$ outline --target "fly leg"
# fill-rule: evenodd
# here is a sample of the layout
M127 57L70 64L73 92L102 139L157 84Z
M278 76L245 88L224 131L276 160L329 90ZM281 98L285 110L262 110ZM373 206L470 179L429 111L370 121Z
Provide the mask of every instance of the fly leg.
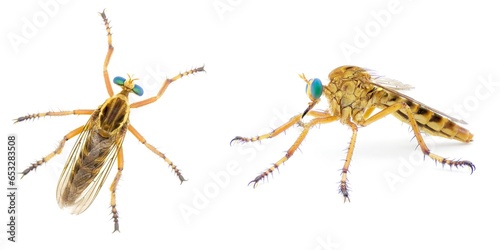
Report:
M14 123L16 123L28 120L35 119L48 116L57 116L76 115L90 115L95 111L93 110L74 110L70 111L56 111L58 112L51 111L43 113L41 113L31 114L14 119Z
M302 116L302 114L300 114L293 117L287 122L269 133L253 137L248 138L239 136L237 136L231 140L230 144L232 144L234 141L239 142L249 142L260 141L264 139L269 139L274 137L284 132L284 131L300 121Z
M344 165L342 169L341 179L340 190L344 197L344 203L346 200L350 202L350 199L348 193L349 190L347 184L348 180L347 178L348 168L349 168L353 153L357 136L357 125L352 122L348 119L347 123L350 127L352 131L352 134L347 153L346 159Z
M249 142L260 141L264 139L269 139L274 137L284 132L285 130L298 123L299 125L303 127L305 125L301 120L303 114L302 113L293 117L287 122L269 133L253 137L248 138L239 136L237 136L231 140L230 144L232 144L234 141L239 142ZM327 111L316 111L312 110L306 114L316 118L323 118L331 116Z
M123 157L123 150L121 147L118 152L117 159L118 171L112 183L110 188L111 194L111 201L110 203L112 212L112 216L114 223L114 229L113 233L117 231L119 232L118 213L117 209L116 208L116 190L119 180L121 177L123 169L124 164Z
M33 170L34 170L39 166L47 162L57 154L61 153L66 141L81 133L83 131L84 127L85 126L81 126L66 134L60 142L56 149L49 154L42 158L42 159L35 162L31 164L31 166L27 168L22 172L19 174L22 174L22 178L26 175Z
M31 166L27 168L21 173L23 177L33 170L34 170L39 166L47 162L53 157L57 154L61 153L66 141L81 133L83 130L84 126L81 126L65 135L58 145L56 149L46 156L39 160L31 164ZM48 116L54 116L77 115L91 115L95 110L74 110L72 111L61 111L55 112L51 111L43 113L31 114L14 119L14 123L35 119Z
M163 94L171 83L183 77L196 73L200 72L204 72L204 66L196 68L184 72L179 74L172 78L167 78L164 82L161 88L157 94L156 96L137 102L131 104L130 107L132 108L136 108L150 104L158 100Z
M104 22L107 34L108 42L108 50L105 59L103 69L103 74L106 86L107 91L110 97L114 95L111 84L107 67L108 67L114 48L112 44L112 38L111 29L109 25L109 20L108 20L104 9L103 12L99 12L99 13L102 18Z
M382 118L399 110L405 110L409 121L415 136L424 156L428 156L435 161L440 163L444 165L446 164L450 166L460 167L467 166L471 169L471 175L475 170L475 166L472 162L465 160L450 160L438 155L432 153L428 147L425 143L422 136L421 136L419 128L412 112L409 106L403 102L399 102L401 103L396 103L386 108L375 114L363 122L358 125L362 126L366 126Z
M249 184L253 183L253 187L255 188L259 181L266 177L270 174L291 157L300 145L307 135L311 127L315 125L320 124L330 123L335 121L339 119L338 117L334 116L324 116L326 117L316 118L307 123L303 124L303 130L292 146L288 150L285 155L280 160L275 163L268 169L259 175L253 180ZM291 121L282 126L282 127L293 121L297 117L300 121L301 114L297 116L291 119Z
M177 166L173 164L173 162L168 159L164 154L159 151L153 146L147 142L145 138L131 125L129 123L128 129L136 138L150 150L154 153L160 157L170 166L181 182L181 183L187 180L182 176L182 175L180 171L177 167Z

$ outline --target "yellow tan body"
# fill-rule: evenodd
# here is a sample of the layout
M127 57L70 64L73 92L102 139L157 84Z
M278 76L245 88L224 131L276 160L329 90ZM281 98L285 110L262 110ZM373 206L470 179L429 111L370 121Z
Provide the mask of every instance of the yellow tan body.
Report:
M78 214L83 212L93 200L100 189L101 185L95 187L92 193L92 199L87 199L84 191L91 186L92 182L100 179L97 175L104 174L104 180L109 173L110 167L106 168L105 164L113 165L116 159L116 155L122 144L128 128L130 109L128 99L128 91L123 91L108 99L93 112L89 120L85 126L81 135L82 141L78 140L81 144L74 147L66 164L68 166L74 166L71 168L65 168L58 183L57 194L58 203L61 208L77 206L73 209L73 213ZM102 169L104 173L100 173Z
M200 72L204 72L204 66L195 68L178 74L172 78L166 78L156 95L134 103L129 103L128 94L132 92L142 97L143 89L133 82L138 79L118 77L113 78L113 82L121 87L122 91L115 95L111 83L107 68L114 50L112 43L111 27L104 11L99 13L104 22L106 28L108 44L108 50L104 61L103 70L104 81L109 97L105 102L96 109L80 109L69 111L48 112L28 115L14 119L15 123L47 116L84 115L91 115L86 124L71 131L64 136L56 149L41 159L33 163L21 173L23 177L62 152L66 141L78 135L78 137L61 174L56 192L56 198L60 207L69 209L72 214L79 214L85 211L95 199L115 162L117 162L117 172L110 187L111 195L110 203L112 218L114 222L114 232L119 230L118 213L116 199L116 190L124 167L123 150L122 145L127 131L134 135L139 141L152 152L164 160L170 167L181 183L187 181L173 162L148 142L129 121L130 110L154 103L161 97L171 83L183 77Z
M303 130L292 146L286 151L285 155L270 167L252 180L254 187L262 180L270 174L291 157L305 138L311 128L318 124L324 124L339 121L351 128L352 134L342 171L339 191L344 195L344 201L350 200L347 185L347 173L353 154L359 126L367 126L389 115L393 115L402 121L410 125L417 141L424 155L429 157L435 161L452 166L466 166L471 169L471 173L476 169L472 162L464 160L451 160L432 153L425 143L419 131L423 131L428 134L456 140L466 143L472 141L473 136L469 131L457 124L465 122L446 115L419 102L399 92L398 90L410 89L410 85L405 85L395 80L383 77L357 66L341 66L331 71L329 75L329 81L328 85L322 85L319 79L308 80L303 74L299 76L307 83L306 91L311 101L304 112L293 117L287 122L269 133L250 138L238 136L231 141L250 142L259 141L264 139L273 138L295 124L302 126ZM311 109L321 100L321 96L329 102L329 111L316 111ZM309 121L304 123L302 119L306 115L313 118ZM376 108L381 110L372 115Z
M354 123L359 124L369 116L374 108L384 109L396 103L404 102L409 106L418 125L421 130L430 135L439 136L464 142L468 142L472 141L473 135L466 129L457 124L458 120L447 116L415 100L392 89L376 84L373 80L369 72L362 68L355 66L342 66L332 71L329 75L330 81L324 89L324 94L329 102L331 114L340 117L340 122L344 123L347 119L351 118ZM405 108L391 114L400 120L408 124L410 123Z

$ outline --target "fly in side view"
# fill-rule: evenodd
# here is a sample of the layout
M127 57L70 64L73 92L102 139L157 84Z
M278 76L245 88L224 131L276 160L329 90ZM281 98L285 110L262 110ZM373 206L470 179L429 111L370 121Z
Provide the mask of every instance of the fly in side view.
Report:
M89 110L83 109L68 111L51 112L32 114L15 119L14 123L47 116L84 115L90 115L90 118L86 124L75 129L64 136L55 150L30 166L21 173L23 177L42 164L47 162L57 154L61 153L66 141L78 135L77 140L67 160L59 180L56 194L57 202L61 208L68 208L72 214L79 214L85 211L95 199L108 175L115 161L117 161L118 171L110 187L111 195L111 208L114 225L114 231L119 231L118 214L116 206L116 188L121 177L124 163L122 145L127 131L131 132L139 141L155 154L162 158L171 168L181 182L186 180L182 175L176 165L163 154L150 144L146 140L129 122L130 108L138 108L153 103L161 97L171 83L185 76L204 71L204 67L196 68L166 79L156 96L134 103L129 103L128 96L131 92L139 96L143 95L143 89L138 85L134 83L137 79L131 78L115 77L112 82L121 87L121 91L115 95L113 91L107 68L114 49L112 42L112 37L108 19L103 11L100 15L104 22L107 33L108 43L108 49L104 63L103 72L106 89L110 97L96 109Z
M367 126L388 115L393 115L402 121L410 125L424 155L444 165L459 167L468 166L473 173L476 168L472 162L464 160L451 160L432 153L425 143L419 131L422 131L430 135L452 139L467 143L472 141L473 134L458 124L465 124L463 120L456 119L429 107L399 92L412 87L390 78L377 75L374 71L355 66L341 66L330 72L328 85L324 86L318 78L308 80L303 74L299 76L307 83L306 91L311 101L304 112L293 117L286 123L267 134L249 138L237 136L230 142L252 142L275 137L295 124L299 124L303 129L300 135L283 157L249 183L255 187L259 182L270 174L291 157L307 135L311 127L318 124L324 124L339 121L352 129L352 135L347 152L347 156L343 166L339 191L344 196L344 201L349 200L347 181L348 170L353 153L357 135L358 127ZM329 111L318 111L312 110L323 95L329 103ZM302 118L307 115L313 118L304 124ZM378 113L371 115L375 108L381 109Z

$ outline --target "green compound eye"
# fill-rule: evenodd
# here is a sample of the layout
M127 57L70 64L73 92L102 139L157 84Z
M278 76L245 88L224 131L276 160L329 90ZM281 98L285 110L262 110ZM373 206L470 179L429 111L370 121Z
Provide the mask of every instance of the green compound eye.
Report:
M314 101L321 97L322 93L323 87L321 80L317 78L314 78L311 82L306 85L306 92L309 97L312 101Z
M143 87L141 87L138 85L134 85L133 89L132 90L136 95L141 96L142 96L144 92L142 88Z
M123 86L126 80L125 78L118 76L114 78L113 81L116 84L120 86Z

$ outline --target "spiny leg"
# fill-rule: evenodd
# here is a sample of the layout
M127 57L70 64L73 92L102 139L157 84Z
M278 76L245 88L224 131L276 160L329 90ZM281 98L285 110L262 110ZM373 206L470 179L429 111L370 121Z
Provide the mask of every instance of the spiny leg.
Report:
M350 127L352 131L352 134L348 149L347 154L344 165L342 169L341 179L340 190L344 197L344 203L347 199L350 203L350 199L348 193L349 190L347 184L348 179L347 178L348 168L349 168L353 153L357 136L357 128L356 124L355 124L349 120L348 119L347 123Z
M150 104L158 100L163 94L171 83L183 77L196 73L200 72L204 72L204 66L196 68L184 72L179 74L172 78L167 78L164 82L162 87L159 91L156 96L137 102L130 105L131 108L136 108Z
M382 118L399 110L404 109L406 112L409 121L415 136L420 147L424 155L428 155L431 159L444 165L454 166L458 168L458 166L468 166L471 170L471 175L475 170L475 166L472 162L465 160L458 160L460 161L450 160L430 152L430 150L423 139L413 114L409 106L405 103L396 103L382 110L358 125L366 126Z
M43 113L41 113L31 114L14 119L14 123L16 123L24 121L43 117L50 116L57 116L76 115L90 115L95 111L93 110L74 110L70 111L56 111L58 112L51 111Z
M117 209L116 208L116 190L119 180L121 177L123 169L124 164L123 159L123 149L121 148L119 149L117 157L118 171L110 187L111 195L111 201L110 203L112 212L112 216L114 223L114 229L113 233L117 231L119 232L118 213Z
M302 113L293 117L287 122L269 133L249 138L238 136L237 136L231 140L230 145L231 143L232 145L233 141L245 142L249 142L260 141L264 139L269 139L274 137L282 133L289 128L295 124L299 123L300 127L305 125L301 122L302 114ZM332 116L326 111L318 111L312 110L308 112L308 116L309 115L316 118L322 118Z
M245 142L249 142L260 141L264 139L269 139L274 137L284 132L284 131L292 126L301 120L302 114L300 114L293 117L287 122L269 133L249 138L238 136L237 136L231 140L230 145L231 143L232 145L233 141Z
M57 154L61 153L66 141L81 133L83 130L84 126L81 126L66 134L60 142L56 149L46 156L39 160L34 163L32 163L30 167L26 168L23 172L19 173L22 174L22 178L30 172L35 169L42 164L47 162Z
M253 180L249 184L253 183L254 189L260 180L261 181L264 178L270 174L291 157L297 149L308 134L310 128L317 124L321 124L330 123L335 121L340 118L333 116L327 116L329 117L316 118L307 123L303 125L303 130L292 146L289 148L284 157L283 156L280 160L273 164L273 166L259 175Z
M110 23L107 18L105 13L105 9L103 11L99 13L103 20L105 25L107 34L108 42L108 50L105 59L103 69L103 74L106 86L107 91L110 97L114 95L111 84L107 67L108 67L114 48L112 44L112 37L111 30L109 24Z
M129 123L128 129L136 138L150 150L157 155L163 159L169 165L180 180L182 185L182 182L186 181L186 180L182 175L176 165L172 164L174 163L168 159L164 154L159 151L153 146L147 142L145 138L131 125Z

